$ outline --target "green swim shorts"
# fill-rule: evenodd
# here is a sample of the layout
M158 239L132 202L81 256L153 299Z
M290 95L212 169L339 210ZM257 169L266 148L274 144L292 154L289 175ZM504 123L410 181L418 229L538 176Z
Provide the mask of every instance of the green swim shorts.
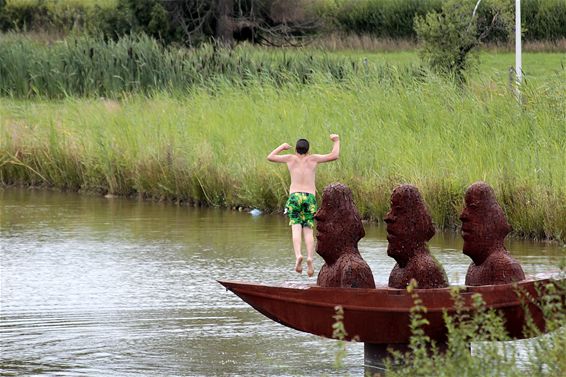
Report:
M299 224L303 227L307 227L314 228L314 215L317 210L316 196L310 193L299 192L295 192L290 194L289 198L286 203L286 212L290 220L289 225Z

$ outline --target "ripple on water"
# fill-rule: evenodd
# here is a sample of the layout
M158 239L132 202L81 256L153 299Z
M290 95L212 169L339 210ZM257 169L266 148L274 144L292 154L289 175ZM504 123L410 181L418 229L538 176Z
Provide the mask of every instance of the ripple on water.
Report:
M293 272L294 261L289 230L283 217L275 216L252 217L238 212L196 210L160 204L125 201L108 201L54 193L35 196L29 193L11 195L4 192L0 202L1 286L0 330L2 349L0 356L0 375L106 375L110 376L169 375L205 376L242 375L294 376L303 375L344 375L345 371L332 368L337 347L335 342L292 330L264 317L215 281L221 279L268 282L316 282ZM360 251L372 269L377 283L385 284L395 262L385 254L387 245L382 234L369 227L365 238L360 243ZM462 283L469 263L457 243L437 243L432 239L431 250L448 272L451 283ZM546 248L543 254L529 248L518 256L529 273L539 272L549 266L553 251ZM362 375L363 344L349 344L344 366L350 375ZM316 256L315 265L318 271L323 261Z

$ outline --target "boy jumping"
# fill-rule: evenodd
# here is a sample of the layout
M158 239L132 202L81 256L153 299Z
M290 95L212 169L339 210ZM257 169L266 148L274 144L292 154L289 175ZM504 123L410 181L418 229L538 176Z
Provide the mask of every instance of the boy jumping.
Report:
M289 144L285 143L273 150L267 157L270 162L286 163L290 173L291 181L289 198L286 204L286 211L290 220L289 224L292 229L293 246L296 258L295 271L302 274L302 263L303 259L301 251L302 237L303 234L307 252L307 276L312 277L314 273L313 261L314 245L313 229L314 225L314 215L317 210L315 178L315 174L318 163L333 161L339 158L340 144L339 136L331 133L330 138L333 143L332 151L328 154L323 155L317 154L308 154L309 142L305 139L299 139L296 144L295 154L277 155L283 151L292 148Z

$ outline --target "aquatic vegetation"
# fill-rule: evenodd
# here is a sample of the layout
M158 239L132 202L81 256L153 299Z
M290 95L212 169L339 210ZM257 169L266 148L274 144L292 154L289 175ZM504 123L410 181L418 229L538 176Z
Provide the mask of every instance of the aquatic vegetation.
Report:
M481 295L473 295L473 314L463 311L463 300L456 287L453 292L456 313L450 316L445 313L444 318L448 331L448 338L445 350L439 350L438 345L432 343L423 330L427 324L418 314L427 309L422 305L414 286L409 286L408 290L412 292L415 305L412 316L412 337L408 352L393 351L389 361L386 376L485 376L487 371L494 376L560 376L566 374L566 362L562 355L566 342L566 317L563 299L566 292L565 280L559 280L540 288L546 290L539 305L542 310L547 328L550 332L544 335L533 326L524 330L536 337L528 341L511 342L505 331L503 320L495 309L487 309ZM521 347L528 348L528 357L519 356ZM472 351L469 347L473 342Z

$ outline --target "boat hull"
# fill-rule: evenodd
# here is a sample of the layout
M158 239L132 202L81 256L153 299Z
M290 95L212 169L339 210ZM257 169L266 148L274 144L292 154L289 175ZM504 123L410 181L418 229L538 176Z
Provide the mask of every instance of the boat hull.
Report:
M410 326L410 310L414 305L413 298L406 290L383 287L374 289L326 288L313 285L292 285L288 284L272 285L233 281L218 281L224 286L265 316L284 325L300 331L331 338L335 321L336 306L342 306L344 313L343 323L347 333L346 339L378 344L408 344L411 335ZM464 302L464 311L472 311L472 296L476 293L480 293L488 308L497 309L505 319L505 325L510 337L517 339L525 338L523 331L526 319L530 316L539 330L544 331L544 317L536 302L540 294L540 288L552 281L551 276L545 278L528 280L516 284L494 285L474 287L460 287L460 294ZM450 288L415 289L427 311L422 315L430 322L424 328L427 335L438 343L446 340L447 332L442 313L454 314L454 304ZM532 300L525 300L528 295Z

